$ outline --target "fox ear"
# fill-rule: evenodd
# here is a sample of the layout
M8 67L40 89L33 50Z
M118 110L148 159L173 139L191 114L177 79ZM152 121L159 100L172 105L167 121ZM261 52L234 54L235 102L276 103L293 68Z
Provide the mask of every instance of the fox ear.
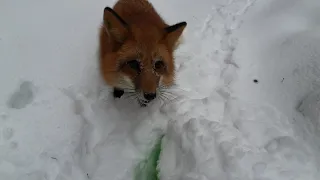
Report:
M167 42L169 47L171 48L175 48L178 41L184 30L187 25L187 23L185 22L181 22L174 25L166 27L165 30L166 35L165 36L166 42Z
M112 38L116 41L119 42L123 42L126 37L127 37L128 29L128 25L114 10L109 7L106 7L104 10L104 14L103 18L104 26L105 26L107 31Z

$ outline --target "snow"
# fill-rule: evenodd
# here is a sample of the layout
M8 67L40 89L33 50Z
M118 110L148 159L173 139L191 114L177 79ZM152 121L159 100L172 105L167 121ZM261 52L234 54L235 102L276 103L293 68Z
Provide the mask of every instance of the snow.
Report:
M315 127L318 128L320 120L320 91L318 90L317 90L308 95L301 103L298 108L298 111L302 113L303 115L304 116L309 118L312 122Z
M316 0L262 0L204 0L196 4L192 0L170 1L151 1L164 18L172 24L181 21L187 21L188 25L183 44L176 54L177 80L178 86L173 88L168 96L169 102L163 106L156 102L145 108L141 108L131 98L113 99L108 88L104 86L97 71L97 34L104 6L111 6L115 1L108 0L87 2L83 0L73 1L45 1L31 0L27 1L5 0L0 7L0 81L2 85L0 92L0 180L73 180L132 179L133 167L146 156L155 140L160 134L165 133L159 166L161 180L290 180L317 180L320 176L319 104L320 66L319 19L320 2Z

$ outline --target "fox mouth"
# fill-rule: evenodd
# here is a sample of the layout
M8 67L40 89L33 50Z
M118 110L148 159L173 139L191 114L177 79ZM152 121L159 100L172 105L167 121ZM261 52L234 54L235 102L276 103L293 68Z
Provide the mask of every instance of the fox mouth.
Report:
M124 95L125 91L123 89L115 88L114 87L113 93L113 97L116 98L120 98ZM146 107L148 103L151 103L149 102L151 101L147 100L141 98L137 98L137 100L140 106L142 107Z
M150 101L140 100L138 100L139 105L142 107L146 107L147 105Z
M162 103L169 103L179 98L179 97L174 90L176 87L164 87L160 86L157 90L156 93L143 93L139 90L134 89L130 89L114 87L113 90L113 97L116 98L121 98L125 95L124 99L125 98L137 101L141 107L145 107L150 103L155 101L159 101Z

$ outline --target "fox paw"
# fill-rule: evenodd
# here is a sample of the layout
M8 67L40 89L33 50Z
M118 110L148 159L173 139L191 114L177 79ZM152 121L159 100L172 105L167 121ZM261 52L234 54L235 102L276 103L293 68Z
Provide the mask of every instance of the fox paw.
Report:
M113 93L114 98L121 98L124 93L125 92L121 89L114 88Z

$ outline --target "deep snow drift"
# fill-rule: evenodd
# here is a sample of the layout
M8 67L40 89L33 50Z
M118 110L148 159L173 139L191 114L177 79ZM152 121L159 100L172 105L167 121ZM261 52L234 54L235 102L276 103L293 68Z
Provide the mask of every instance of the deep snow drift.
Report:
M140 108L130 97L115 101L109 93L109 89L102 84L97 71L97 34L104 6L113 6L114 1L108 0L83 1L29 1L5 0L0 7L0 80L2 84L0 94L0 180L80 180L91 179L95 180L132 179L133 168L149 151L156 137L165 131L166 135L163 144L163 149L159 163L161 180L308 180L319 180L320 146L318 127L319 122L320 48L318 30L318 20L320 3L316 0L268 0L264 1L254 0L203 0L196 4L192 0L170 1L151 1L166 20L172 24L185 19L188 23L184 43L177 53L178 86L172 89L172 94L168 94L169 101L164 105L155 103L146 108Z

